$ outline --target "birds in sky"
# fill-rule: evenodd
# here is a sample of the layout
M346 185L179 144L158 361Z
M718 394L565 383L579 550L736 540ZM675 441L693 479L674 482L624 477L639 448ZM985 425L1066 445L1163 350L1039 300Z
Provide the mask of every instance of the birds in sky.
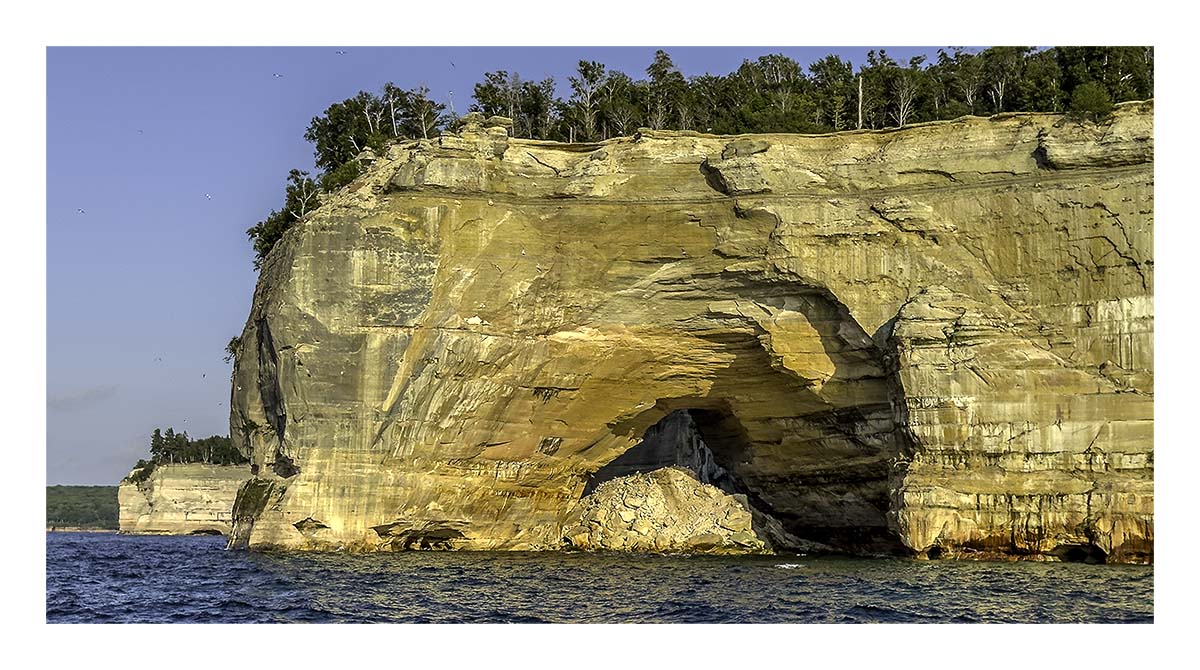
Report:
M211 194L207 193L205 193L205 195L206 199L211 200L212 198Z
M284 75L280 73L273 73L272 77L273 76L275 78L282 78Z
M77 213L80 214L85 214L86 212L81 208L77 208Z
M336 53L334 54L341 55L345 55L347 52L344 50L338 50L334 52Z
M137 129L137 133L140 134L144 134L144 130L140 129Z
M455 68L456 66L453 61L449 61L452 68Z

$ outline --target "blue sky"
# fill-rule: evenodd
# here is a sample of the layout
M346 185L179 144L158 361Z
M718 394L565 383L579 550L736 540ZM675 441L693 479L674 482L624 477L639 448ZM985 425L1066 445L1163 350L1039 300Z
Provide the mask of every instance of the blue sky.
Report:
M223 361L225 343L243 328L256 278L245 230L279 205L287 172L292 168L312 169L312 148L302 137L313 115L361 90L377 91L386 80L408 89L423 84L462 114L470 107L472 86L488 71L507 68L530 80L554 76L565 98L567 76L579 59L597 60L639 79L657 47L450 47L378 48L333 46L317 48L48 48L47 55L47 483L51 484L113 484L126 474L136 459L147 456L149 432L168 425L197 437L228 433L229 366ZM666 47L685 75L728 73L746 59L781 52L806 65L831 52L860 64L868 48ZM937 48L888 47L887 52L899 61Z

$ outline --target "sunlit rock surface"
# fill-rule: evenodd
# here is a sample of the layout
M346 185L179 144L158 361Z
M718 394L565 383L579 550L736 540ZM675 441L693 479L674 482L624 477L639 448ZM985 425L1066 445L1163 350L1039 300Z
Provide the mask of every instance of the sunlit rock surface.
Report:
M540 550L571 546L573 517L600 470L634 447L667 416L684 411L708 454L682 444L649 458L657 468L708 459L724 493L740 495L776 529L774 545L821 546L852 553L1145 561L1152 557L1153 516L1153 107L1127 102L1101 127L1047 114L1014 114L825 136L763 135L731 137L652 131L591 145L508 139L502 120L471 117L459 135L399 144L372 160L368 172L287 233L265 262L235 365L231 433L257 474L238 495L232 546L365 550L428 548Z
M768 553L768 545L755 532L749 503L744 495L730 495L711 485L701 483L694 472L680 468L668 467L645 473L628 475L605 482L583 500L567 518L564 534L569 547L587 550L616 550L729 554Z
M132 534L187 535L192 534L218 534L229 535L232 527L232 508L239 489L251 475L247 465L227 466L193 463L189 464L172 464L156 466L148 478L139 483L124 480L118 488L120 533Z

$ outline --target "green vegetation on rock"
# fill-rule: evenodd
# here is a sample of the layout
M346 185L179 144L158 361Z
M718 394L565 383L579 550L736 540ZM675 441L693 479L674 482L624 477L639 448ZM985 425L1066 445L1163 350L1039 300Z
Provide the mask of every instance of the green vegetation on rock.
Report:
M1086 119L1098 122L1106 118L1112 113L1113 103L1106 90L1103 86L1095 82L1085 82L1076 88L1071 97L1070 114L1076 118Z
M68 486L56 485L46 487L46 519L47 527L67 527L114 530L118 528L118 509L117 486Z
M640 80L596 61L579 61L564 100L551 77L535 83L507 70L490 71L474 87L470 111L512 119L511 137L570 142L591 142L634 133L638 128L698 131L717 134L770 133L816 133L906 126L913 123L1006 112L1072 112L1080 119L1102 120L1107 112L1103 103L1153 98L1153 47L1056 47L1040 50L1031 47L1001 46L975 51L959 47L939 50L935 60L920 56L899 63L882 49L870 51L866 61L857 66L833 54L805 66L786 56L775 53L745 61L730 74L684 77L666 51L658 50ZM311 121L304 138L315 146L314 161L321 174L312 180L307 172L292 170L287 181L284 206L247 231L256 253L256 269L286 230L318 206L321 195L346 185L363 171L357 159L366 149L381 153L390 141L429 138L457 126L457 117L429 97L426 87L404 90L389 82L377 94L364 91L331 106Z
M138 484L148 479L157 465L169 464L200 463L218 465L236 465L245 464L250 461L233 446L229 436L212 436L200 439L190 439L186 432L177 433L169 426L165 431L156 428L151 435L150 450L151 458L139 460L132 471L123 481Z

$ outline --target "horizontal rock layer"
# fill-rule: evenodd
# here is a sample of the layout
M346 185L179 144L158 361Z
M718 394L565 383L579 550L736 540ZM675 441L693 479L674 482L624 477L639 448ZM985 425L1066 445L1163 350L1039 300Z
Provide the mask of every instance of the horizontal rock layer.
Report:
M785 537L849 552L958 556L1102 557L1108 560L1148 561L1152 551L1153 207L1152 104L1130 102L1102 126L1045 114L1015 114L926 124L893 131L727 137L655 131L587 146L509 139L502 126L471 119L460 134L394 145L358 179L289 231L266 259L235 365L231 435L255 465L235 508L234 546L369 550L386 548L553 549L568 543L568 523L601 470L651 435L680 433L658 421L685 410L708 451L701 455L685 445L655 451L703 461L725 491L740 494Z
M196 534L229 534L232 528L232 512L234 501L241 486L250 476L248 466L224 466L194 463L157 465L148 478L140 483L123 481L118 489L120 533L129 534L183 535Z

